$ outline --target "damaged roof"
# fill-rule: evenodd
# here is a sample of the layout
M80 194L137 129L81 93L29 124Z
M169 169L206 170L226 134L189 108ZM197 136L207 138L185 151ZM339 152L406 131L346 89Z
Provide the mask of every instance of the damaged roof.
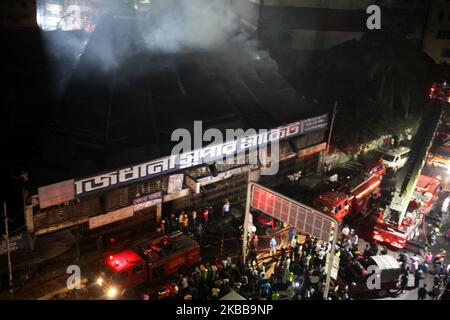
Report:
M139 36L125 37L130 34L137 35L135 21L109 17L103 19L91 36L63 95L58 105L51 129L42 140L41 152L34 164L33 175L40 186L72 178L77 178L120 167L169 155L174 144L171 140L171 133L178 128L185 128L192 132L194 121L203 120L203 130L210 128L226 129L243 128L267 129L315 115L314 109L280 76L275 62L264 52L240 45L204 50L187 50L183 52L163 53L145 49Z

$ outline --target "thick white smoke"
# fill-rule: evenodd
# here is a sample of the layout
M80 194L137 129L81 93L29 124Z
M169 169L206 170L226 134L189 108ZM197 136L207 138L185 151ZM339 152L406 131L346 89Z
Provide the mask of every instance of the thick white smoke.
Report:
M231 41L236 41L237 39L244 40L245 36L239 28L239 24L236 18L230 11L228 1L224 0L161 0L157 1L153 1L148 19L139 20L139 27L148 49L159 50L172 53L182 50L197 49L216 49L228 44Z

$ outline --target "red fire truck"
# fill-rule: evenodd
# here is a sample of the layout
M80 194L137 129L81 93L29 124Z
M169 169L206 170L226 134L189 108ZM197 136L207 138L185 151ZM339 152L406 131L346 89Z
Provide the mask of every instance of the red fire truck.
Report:
M436 178L420 175L418 179L416 187L403 220L398 224L398 216L396 210L381 210L376 224L373 231L373 239L379 242L385 243L400 249L405 247L408 241L414 238L418 235L421 226L427 213L429 213L437 197L438 192L440 189L440 180Z
M191 265L200 262L200 249L198 244L190 237L183 235L178 235L171 239L156 239L147 244L134 249L126 250L106 257L104 263L100 276L97 280L97 285L102 288L107 297L111 299L124 295L129 290L145 283L153 283L165 276L167 276L177 271L180 267Z
M379 170L374 170L371 174L366 172L358 175L346 183L336 191L330 191L323 194L316 198L313 205L317 209L334 217L339 221L341 221L350 213L354 214L361 213L366 207L369 198L368 196L373 194L376 198L380 196L380 191L379 187L381 183L382 175Z
M434 99L449 103L450 103L450 88L446 81L442 82L444 83L433 83L430 89L429 96L430 99Z

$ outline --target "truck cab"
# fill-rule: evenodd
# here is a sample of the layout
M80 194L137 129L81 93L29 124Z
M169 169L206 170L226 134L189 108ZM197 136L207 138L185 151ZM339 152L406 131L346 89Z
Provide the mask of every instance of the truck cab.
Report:
M134 251L132 250L125 250L125 251L106 257L104 263L100 276L97 280L98 285L103 288L108 298L114 298L119 295L123 295L127 290L145 282L148 276L148 269L145 260Z
M430 89L429 96L430 99L434 99L449 103L450 103L450 88L445 80L443 83L433 83Z
M330 191L321 195L315 199L314 203L314 207L318 210L335 218L339 221L342 221L345 216L350 212L351 208L351 204L352 198L343 193Z
M415 209L420 211L426 213L430 212L435 204L437 199L439 190L441 189L440 180L436 178L424 175L420 175L410 205L410 209Z
M102 272L97 280L98 286L102 287L108 298L112 299L121 296L130 289L137 287L145 283L152 283L157 281L178 271L179 268L194 264L200 261L200 250L199 246L194 240L184 235L180 235L175 238L171 239L166 238L162 239L155 239L134 248L110 255L105 258Z
M373 239L379 242L383 242L400 249L405 247L408 241L412 240L418 235L420 227L426 214L431 210L440 190L440 181L439 179L423 175L419 175L417 184L405 215L399 225L395 222L398 221L399 213L389 208L380 211L379 217L373 231Z
M414 238L418 235L420 222L423 218L423 214L417 210L407 211L399 226L394 222L397 218L391 216L397 216L400 214L388 208L385 210L380 212L380 214L376 224L373 229L372 236L375 241L385 243L397 249L401 249L406 247L408 241ZM389 214L385 213L389 212Z

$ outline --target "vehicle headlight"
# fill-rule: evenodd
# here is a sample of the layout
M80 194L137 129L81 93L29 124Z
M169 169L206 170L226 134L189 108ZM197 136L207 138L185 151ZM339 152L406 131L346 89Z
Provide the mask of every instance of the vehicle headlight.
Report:
M114 287L110 287L107 291L107 296L112 299L116 297L118 293L118 290Z

